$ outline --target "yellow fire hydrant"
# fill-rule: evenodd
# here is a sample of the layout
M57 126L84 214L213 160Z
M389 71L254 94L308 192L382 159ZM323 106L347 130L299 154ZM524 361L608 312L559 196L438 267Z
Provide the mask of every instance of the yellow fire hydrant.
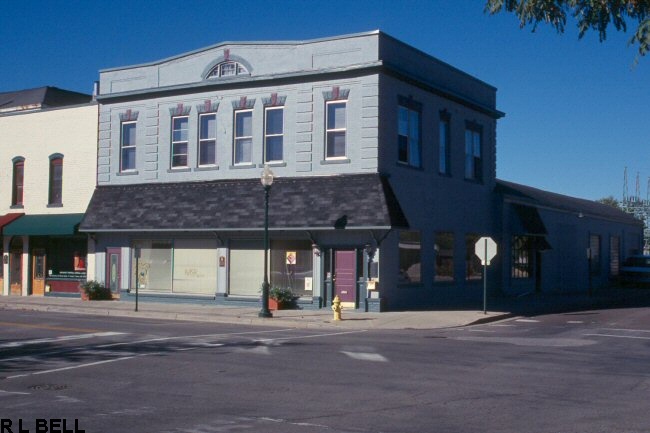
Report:
M331 307L334 313L333 321L338 321L342 320L341 318L341 314L342 308L340 299L338 295L336 295L334 299L332 301L332 305Z

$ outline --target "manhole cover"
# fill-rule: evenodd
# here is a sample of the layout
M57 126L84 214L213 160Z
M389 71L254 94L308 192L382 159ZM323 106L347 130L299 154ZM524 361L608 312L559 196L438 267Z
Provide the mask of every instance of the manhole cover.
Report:
M39 385L35 385L29 386L29 389L38 390L54 390L56 391L66 389L69 387L67 385L57 384L37 384Z

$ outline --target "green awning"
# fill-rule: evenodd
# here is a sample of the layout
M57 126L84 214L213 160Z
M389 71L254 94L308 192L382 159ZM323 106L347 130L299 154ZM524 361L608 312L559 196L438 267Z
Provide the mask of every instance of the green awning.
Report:
M25 235L32 236L71 235L75 233L77 227L84 215L82 212L77 214L62 214L40 215L25 215L17 219L6 225L3 229L3 235Z

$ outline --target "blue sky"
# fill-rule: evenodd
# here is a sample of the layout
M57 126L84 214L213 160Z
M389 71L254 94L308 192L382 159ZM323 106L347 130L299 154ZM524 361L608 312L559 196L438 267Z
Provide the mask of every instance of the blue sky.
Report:
M99 70L157 60L224 41L279 40L303 40L379 29L498 88L497 107L507 115L497 123L497 172L499 178L590 200L611 195L622 198L624 169L628 166L630 195L634 193L637 172L641 180L641 195L644 199L650 170L647 158L650 145L650 56L633 66L636 50L626 44L631 34L611 31L605 43L599 43L597 34L588 34L579 41L573 20L562 35L543 25L533 34L528 27L520 30L516 18L508 13L490 16L483 13L484 0L396 1L381 0L279 1L201 1L195 0L121 1L3 1L0 23L0 92L48 85L90 93Z

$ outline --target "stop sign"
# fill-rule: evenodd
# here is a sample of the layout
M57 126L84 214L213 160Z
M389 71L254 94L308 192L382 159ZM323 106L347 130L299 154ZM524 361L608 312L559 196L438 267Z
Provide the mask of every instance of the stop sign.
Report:
M481 260L481 265L490 265L490 261L496 256L497 252L497 244L492 238L488 237L481 237L475 244L475 253L477 257Z

